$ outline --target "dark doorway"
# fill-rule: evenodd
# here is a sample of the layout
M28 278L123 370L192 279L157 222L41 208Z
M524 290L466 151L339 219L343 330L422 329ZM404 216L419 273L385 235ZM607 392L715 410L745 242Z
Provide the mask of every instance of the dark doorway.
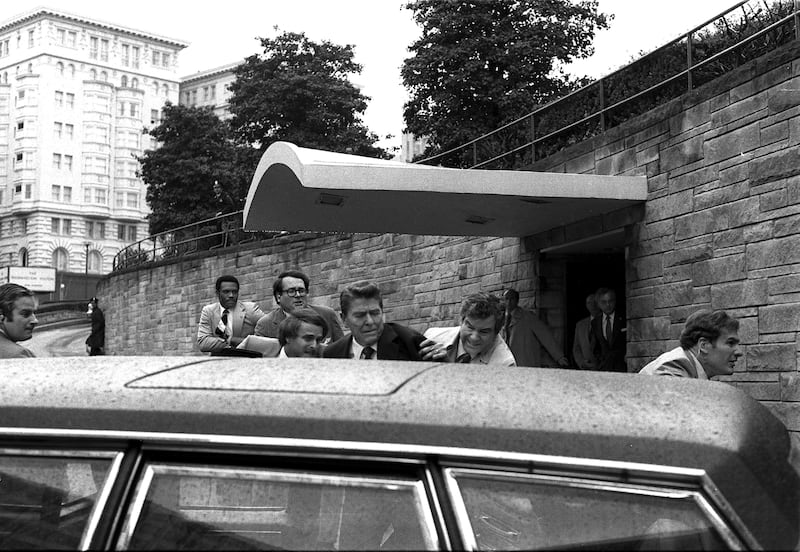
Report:
M622 252L601 254L571 255L566 262L566 301L567 341L569 356L572 363L572 346L574 339L574 330L577 322L588 315L584 305L586 296L594 292L600 287L607 287L615 290L617 298L617 310L622 313L626 312L625 279L625 258Z

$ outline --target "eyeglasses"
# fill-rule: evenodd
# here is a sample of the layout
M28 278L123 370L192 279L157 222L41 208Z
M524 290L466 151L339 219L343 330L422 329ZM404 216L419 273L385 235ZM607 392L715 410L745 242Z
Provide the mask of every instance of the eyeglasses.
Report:
M292 297L303 296L307 295L307 290L304 288L289 288L291 289L282 290L282 293L284 293Z

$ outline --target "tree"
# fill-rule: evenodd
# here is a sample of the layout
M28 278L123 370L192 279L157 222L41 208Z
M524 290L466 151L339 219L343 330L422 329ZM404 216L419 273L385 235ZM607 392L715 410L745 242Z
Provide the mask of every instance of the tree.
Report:
M326 41L319 43L310 41L304 34L287 32L273 39L260 38L264 52L249 57L235 69L236 79L231 85L230 111L233 115L231 123L235 133L244 142L261 145L262 150L275 141L289 141L299 146L374 157L387 157L387 152L374 145L379 138L367 129L360 119L366 108L368 99L348 79L348 75L361 73L361 66L353 61L353 45L339 46Z
M214 216L217 208L212 189L214 180L218 180L241 206L261 154L257 149L235 143L229 126L215 115L210 107L199 108L168 104L164 106L162 123L147 132L160 143L156 150L147 150L139 159L141 164L140 175L147 186L146 198L151 210L149 217L151 235Z
M560 65L592 54L592 42L596 30L607 28L612 16L598 13L596 0L478 0L462 1L440 0L416 0L406 4L405 8L413 11L415 21L422 27L422 36L409 47L413 55L405 61L401 71L403 82L410 93L410 100L404 105L404 117L408 130L416 135L429 137L429 154L455 147L501 126L570 91L583 81L564 74Z

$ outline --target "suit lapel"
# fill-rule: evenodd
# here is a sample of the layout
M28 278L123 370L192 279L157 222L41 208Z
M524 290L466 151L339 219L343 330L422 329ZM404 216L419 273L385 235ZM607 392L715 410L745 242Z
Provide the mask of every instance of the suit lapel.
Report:
M233 316L232 329L233 335L236 336L241 335L241 333L244 317L245 311L243 303L238 302L236 306L231 310Z
M396 342L397 335L393 328L388 324L384 324L384 328L378 343L378 359L396 360L400 358L399 354L400 350L398 345Z

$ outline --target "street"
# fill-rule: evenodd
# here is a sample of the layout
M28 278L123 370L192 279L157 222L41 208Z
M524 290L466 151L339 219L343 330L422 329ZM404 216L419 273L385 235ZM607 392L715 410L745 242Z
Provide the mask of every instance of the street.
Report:
M37 357L63 357L86 356L85 342L91 331L90 320L79 320L74 324L40 328L35 329L33 337L30 341L19 343L34 352Z

